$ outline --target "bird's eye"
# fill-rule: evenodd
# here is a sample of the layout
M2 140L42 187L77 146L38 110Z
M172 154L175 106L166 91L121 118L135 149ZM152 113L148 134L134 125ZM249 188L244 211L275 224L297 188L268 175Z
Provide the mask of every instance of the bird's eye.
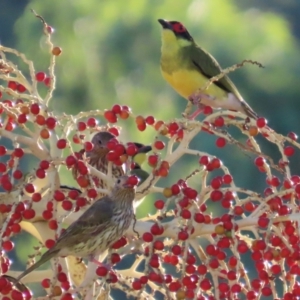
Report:
M180 23L177 23L173 24L173 30L177 33L182 33L186 31L185 27Z
M121 180L122 179L118 179L117 182L117 184L120 184Z

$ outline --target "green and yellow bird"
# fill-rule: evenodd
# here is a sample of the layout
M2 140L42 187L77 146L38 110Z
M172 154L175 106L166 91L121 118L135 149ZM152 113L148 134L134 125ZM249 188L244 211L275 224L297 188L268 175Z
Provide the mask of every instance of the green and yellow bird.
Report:
M221 73L222 68L213 56L202 48L197 45L188 31L180 22L174 21L167 21L159 18L158 22L162 25L161 69L162 74L165 79L180 95L193 103L198 105L198 109L188 118L195 118L202 110L204 106L210 106L214 108L219 108L239 111L252 118L257 119L258 116L242 97L233 83L227 75L214 82L205 90L199 90L207 85L209 79Z
M140 180L139 185L140 185L148 178L149 174L148 172L143 169L142 170L142 165L147 159L147 155L145 154L152 150L152 147L138 143L134 142L136 143L134 143L138 150L137 154L133 157L133 163L132 168L130 174L132 175L136 175Z

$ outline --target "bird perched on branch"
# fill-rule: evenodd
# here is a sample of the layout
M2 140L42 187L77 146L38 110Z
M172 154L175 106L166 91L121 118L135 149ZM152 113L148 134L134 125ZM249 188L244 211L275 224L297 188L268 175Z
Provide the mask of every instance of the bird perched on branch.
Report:
M115 138L115 136L109 132L105 131L101 131L94 135L91 141L94 147L91 151L86 151L85 155L88 160L89 164L94 167L98 170L105 174L109 173L108 172L108 164L109 162L106 157L109 151L107 146L108 142ZM149 174L145 171L141 169L141 165L146 159L146 153L152 150L152 146L146 146L142 144L138 143L132 143L137 147L137 152L132 159L135 164L134 169L129 173L132 175L136 175L140 177L141 181L146 179ZM122 166L112 164L112 175L114 179L124 174L124 170ZM96 186L105 189L107 188L107 184L101 179L96 177L92 179L94 179ZM78 177L78 170L74 167L73 172L74 179Z
M9 276L3 276L14 283L19 290L24 290L24 285L19 282L22 278L46 262L55 257L72 255L79 257L88 257L90 261L101 264L94 259L107 249L124 234L129 227L134 217L133 204L135 196L135 187L132 183L131 177L125 175L118 178L114 186L109 195L103 197L95 202L74 222L62 233L56 242L55 246L45 252L38 261L27 269L16 278Z
M130 172L131 175L136 175L140 180L139 185L142 184L148 177L149 175L150 174L143 169L142 170L142 165L146 160L147 158L146 153L147 153L152 150L152 147L150 146L146 146L140 143L134 143L138 150L137 154L133 156L132 160L133 162L133 166L131 171Z
M112 139L116 137L109 132L105 131L101 131L94 135L91 141L94 147L91 151L86 151L86 156L89 160L89 164L94 167L98 170L105 174L109 173L108 172L108 166L109 162L106 157L106 156L109 151L106 144ZM123 170L122 166L118 166L112 163L112 175L114 179L124 174L124 170ZM97 182L97 186L104 189L108 187L102 179L97 179L94 180Z
M202 48L198 46L186 28L179 21L167 21L160 18L158 21L162 27L161 67L162 74L164 78L180 95L193 103L198 105L198 109L189 118L193 119L201 112L204 106L208 106L239 111L252 118L257 119L258 115L253 110L243 99L236 87L226 74L217 81L213 82L207 89L201 91L208 83L211 78L222 73L222 68L213 56Z

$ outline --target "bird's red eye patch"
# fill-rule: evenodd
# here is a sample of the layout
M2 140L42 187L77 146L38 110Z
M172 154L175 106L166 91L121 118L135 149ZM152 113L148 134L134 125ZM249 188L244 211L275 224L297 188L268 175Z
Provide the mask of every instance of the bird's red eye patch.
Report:
M172 25L174 32L178 33L182 33L187 31L186 30L184 26L180 23L176 23Z

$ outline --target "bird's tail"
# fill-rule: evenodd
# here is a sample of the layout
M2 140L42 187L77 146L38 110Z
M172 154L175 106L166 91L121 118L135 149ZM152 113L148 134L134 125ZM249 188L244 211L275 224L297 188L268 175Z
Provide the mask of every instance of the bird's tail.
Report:
M16 278L6 275L4 277L15 285L16 288L22 292L28 290L26 286L20 282L21 279L31 272L36 269L43 264L48 261L52 258L57 255L58 250L51 250L55 248L52 248L44 253L40 259L22 273Z
M242 106L243 112L244 113L249 117L254 118L256 121L259 117L258 114L244 101L241 102Z
M19 291L23 293L29 290L28 289L28 288L23 284L15 278L11 276L7 275L5 275L1 276L6 279L14 285Z
M18 281L19 281L28 274L42 265L46 262L48 261L56 255L58 251L53 249L56 247L53 248L47 251L42 255L40 259L28 268L21 274L15 279Z

